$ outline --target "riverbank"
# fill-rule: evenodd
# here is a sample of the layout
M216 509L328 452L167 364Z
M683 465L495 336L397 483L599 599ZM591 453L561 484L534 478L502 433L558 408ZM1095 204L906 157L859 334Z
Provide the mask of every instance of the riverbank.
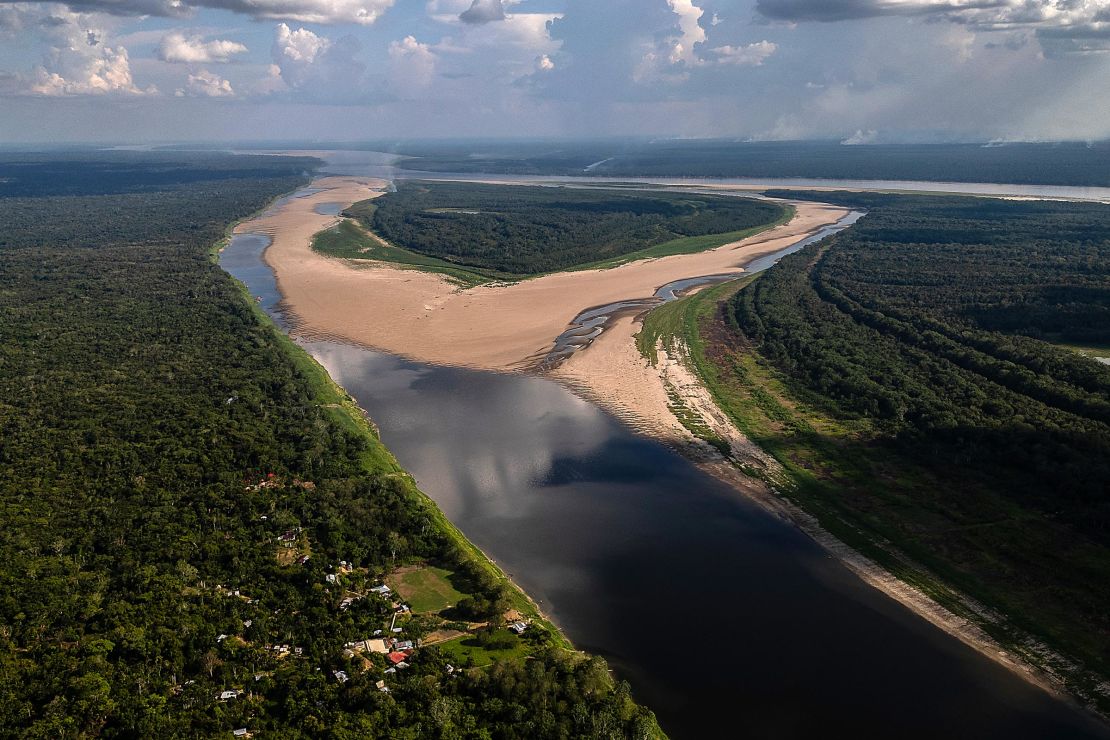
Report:
M1094 707L1105 698L1105 685L1099 686L1100 678L1022 629L1010 617L959 591L930 569L899 551L896 543L878 540L839 517L829 506L816 506L800 493L794 470L785 469L778 460L750 441L736 421L754 415L747 410L740 391L730 386L732 369L726 353L705 351L712 342L716 347L729 332L720 306L747 282L740 280L711 288L656 310L646 318L634 340L639 347L609 347L608 354L619 354L626 365L640 364L641 375L667 391L668 409L676 410L685 432L679 442L705 470L726 481L771 512L793 523L870 585L975 650L1056 697L1082 705L1105 722L1106 715ZM562 370L569 374L586 369L590 349ZM611 395L595 397L600 404L620 402Z

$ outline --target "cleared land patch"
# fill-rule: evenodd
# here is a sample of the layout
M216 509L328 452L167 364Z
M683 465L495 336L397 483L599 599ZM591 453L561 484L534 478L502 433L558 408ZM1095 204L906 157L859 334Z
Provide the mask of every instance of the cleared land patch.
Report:
M436 566L424 565L420 566L406 566L395 571L386 578L386 583L406 601L416 613L436 613L455 605L466 596L452 585L451 578L455 575L452 571Z

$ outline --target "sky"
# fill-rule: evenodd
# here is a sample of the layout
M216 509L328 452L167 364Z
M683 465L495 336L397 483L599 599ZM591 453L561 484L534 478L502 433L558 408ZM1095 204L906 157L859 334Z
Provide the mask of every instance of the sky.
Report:
M1093 140L1110 137L1110 0L75 0L69 3L0 2L0 142L123 142L299 139L308 141L475 137L724 137L742 140L838 139L845 142Z

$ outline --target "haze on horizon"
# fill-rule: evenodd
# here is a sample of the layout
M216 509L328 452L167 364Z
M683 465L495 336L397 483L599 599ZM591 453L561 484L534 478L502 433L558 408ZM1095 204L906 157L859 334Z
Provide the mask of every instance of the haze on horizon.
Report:
M923 141L1098 140L1110 135L1110 0L491 0L75 0L69 3L0 2L0 142L294 139L344 140L392 137L522 137L679 136L772 140L830 138L852 143Z

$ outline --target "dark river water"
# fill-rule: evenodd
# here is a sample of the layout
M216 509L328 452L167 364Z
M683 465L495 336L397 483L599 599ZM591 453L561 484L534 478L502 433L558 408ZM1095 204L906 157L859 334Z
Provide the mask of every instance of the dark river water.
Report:
M775 519L665 447L636 435L605 413L552 382L540 378L432 367L333 341L302 344L378 423L384 441L457 527L508 571L580 648L605 656L638 698L656 712L665 730L676 738L1043 738L1110 737L1102 726L1024 682L864 584L792 526ZM266 237L237 236L220 260L281 321L273 275L260 258Z

